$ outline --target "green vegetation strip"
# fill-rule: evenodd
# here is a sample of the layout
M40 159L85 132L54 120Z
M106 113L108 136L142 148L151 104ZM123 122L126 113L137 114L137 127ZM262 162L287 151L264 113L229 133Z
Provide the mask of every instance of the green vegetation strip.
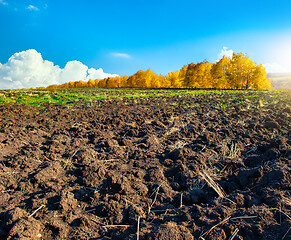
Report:
M4 90L0 91L0 104L9 103L15 103L33 105L41 105L47 103L55 103L75 105L82 103L93 103L101 99L124 98L138 98L159 97L163 97L179 95L215 95L219 101L219 96L226 93L232 96L235 100L237 93L246 93L244 98L256 98L258 93L265 92L265 91L248 91L226 90L200 90L178 89L136 89L128 88L116 89L94 88L83 88L81 89L33 89L11 90ZM267 91L273 94L280 94L280 91Z

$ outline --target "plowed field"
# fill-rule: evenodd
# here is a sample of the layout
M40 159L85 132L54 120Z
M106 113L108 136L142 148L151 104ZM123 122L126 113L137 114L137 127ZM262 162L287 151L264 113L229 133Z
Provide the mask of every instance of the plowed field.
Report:
M235 92L221 91L221 92L150 97L114 98L103 99L88 103L79 101L78 105L47 103L37 106L14 103L1 103L0 108L0 239L129 239L151 240L234 239L291 239L291 213L291 133L291 92Z

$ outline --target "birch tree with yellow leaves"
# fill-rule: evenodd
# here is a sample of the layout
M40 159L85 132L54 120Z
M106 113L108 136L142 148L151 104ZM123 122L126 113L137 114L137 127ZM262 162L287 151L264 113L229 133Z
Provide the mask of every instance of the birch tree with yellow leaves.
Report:
M256 69L256 64L252 61L250 59L246 54L241 53L235 54L237 53L233 53L233 56L229 63L229 65L227 69L227 76L229 84L231 88L240 89L250 89L254 80L254 76Z
M218 89L225 89L230 88L229 82L227 77L229 64L230 63L230 59L224 56L223 57L223 58L219 60L219 61L212 65L212 67L210 71L212 78L212 87Z

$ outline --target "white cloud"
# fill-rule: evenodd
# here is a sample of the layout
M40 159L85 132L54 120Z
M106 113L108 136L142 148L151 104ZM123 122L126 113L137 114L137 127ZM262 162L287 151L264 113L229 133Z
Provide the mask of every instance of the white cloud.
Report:
M70 61L66 64L64 68L60 68L58 65L54 65L54 63L43 59L40 53L33 49L17 53L16 53L10 57L7 63L3 64L0 63L0 89L28 88L32 87L47 86L53 84L62 84L71 81L75 81L82 80L86 81L90 79L101 79L118 75L112 74L104 73L102 68L96 69L92 68L88 69L88 67L82 63L78 61Z
M111 54L114 55L112 56L119 58L127 58L127 59L132 57L130 55L126 53L121 53L115 52Z
M103 79L105 78L119 76L116 74L112 74L104 73L102 68L97 69L97 70L93 68L88 69L88 74L85 80L88 81L90 79Z
M0 0L0 4L3 5L8 5L8 3L3 0Z
M225 47L225 45L219 54L218 55L218 59L219 57L218 61L224 56L229 57L227 58L232 58L233 54L233 50L229 49L228 51L228 47Z
M267 73L281 73L288 72L288 70L284 67L277 63L266 63L262 65L265 67Z
M35 6L31 5L30 4L27 8L28 10L35 11L39 11L39 8Z

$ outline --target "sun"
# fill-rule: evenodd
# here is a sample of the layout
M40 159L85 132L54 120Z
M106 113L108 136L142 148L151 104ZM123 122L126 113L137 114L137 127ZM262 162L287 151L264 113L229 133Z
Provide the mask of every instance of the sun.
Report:
M291 72L291 33L290 36L279 39L278 40L273 46L274 46L272 51L271 52L273 59L274 59L273 62L275 62L281 65L286 71L287 72Z

